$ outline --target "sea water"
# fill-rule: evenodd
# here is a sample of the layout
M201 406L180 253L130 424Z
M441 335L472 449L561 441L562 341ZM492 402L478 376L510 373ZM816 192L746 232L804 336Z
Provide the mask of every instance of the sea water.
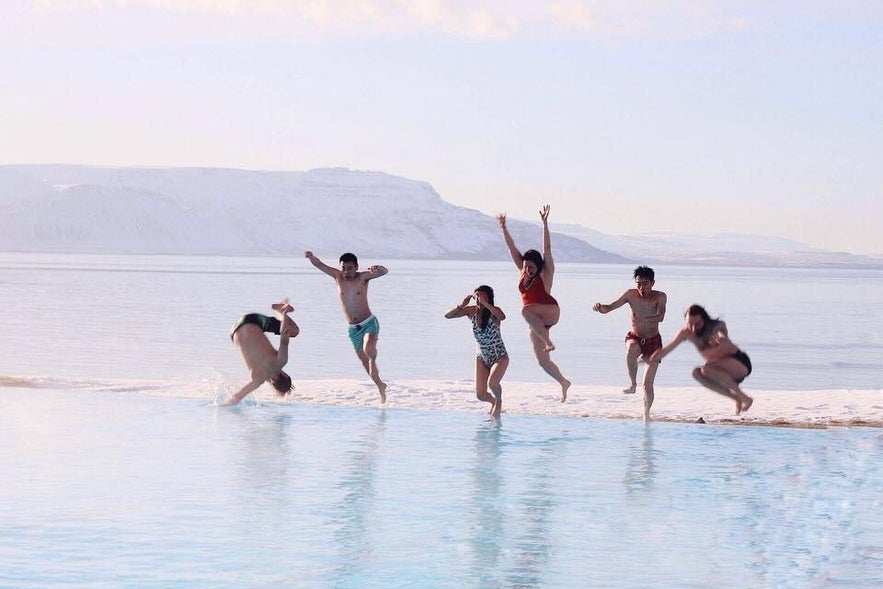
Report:
M243 313L270 312L269 304L288 296L302 334L292 342L290 370L297 379L365 378L345 333L346 326L332 280L301 258L243 258L183 256L103 256L48 254L0 254L0 304L6 311L0 359L0 376L18 375L89 379L197 379L218 371L240 379L242 363L229 338L229 329ZM660 330L666 341L683 325L683 309L696 302L726 321L732 340L749 354L756 369L745 386L768 390L881 389L883 378L883 313L875 294L883 291L883 270L717 268L657 266L656 288L668 293L668 312ZM369 283L369 302L381 325L378 363L384 379L471 379L474 367L474 344L468 320L445 320L444 312L459 303L480 284L488 284L496 290L496 302L508 316L501 329L511 358L507 381L550 381L535 363L516 288L517 272L512 262L417 261L365 259L361 266L384 262L391 273ZM630 327L626 307L603 316L590 310L594 301L611 302L633 284L630 265L558 264L553 292L562 307L562 319L552 331L556 362L574 384L625 385L624 336ZM693 385L689 371L701 361L692 346L682 346L667 359L657 378L657 387Z
M233 409L216 407L214 391L201 388L207 374L241 381L246 374L227 332L237 317L289 296L303 333L292 344L290 369L298 379L365 378L346 337L333 282L302 259L4 254L0 257L0 303L6 311L0 368L0 587L879 587L883 582L883 480L879 429L792 430L775 428L707 426L504 415L500 422L474 413L341 407L254 402ZM831 388L882 388L883 316L872 303L883 282L879 271L657 267L657 287L670 295L664 337L682 325L682 308L696 301L727 321L733 340L751 354L756 367L747 387L808 391ZM492 285L508 318L502 329L513 360L507 380L546 381L532 357L515 287L515 266L501 263L363 260L363 266L382 261L391 274L370 283L369 299L381 322L380 365L385 379L470 379L474 344L466 320L445 320L442 315L482 282ZM631 285L631 266L559 264L554 290L564 313L554 332L557 362L576 384L621 384L626 309L604 316L589 311L594 301L610 302ZM658 385L686 385L699 356L686 345L669 358ZM190 383L197 398L146 395L170 381Z
M496 421L480 415L417 410L248 403L235 409L218 408L200 400L151 397L130 393L91 393L6 389L0 408L0 462L5 482L0 488L0 586L29 588L80 587L339 587L583 587L650 588L839 587L878 588L883 582L883 436L875 429L810 430L727 426L707 427L627 421L515 416Z

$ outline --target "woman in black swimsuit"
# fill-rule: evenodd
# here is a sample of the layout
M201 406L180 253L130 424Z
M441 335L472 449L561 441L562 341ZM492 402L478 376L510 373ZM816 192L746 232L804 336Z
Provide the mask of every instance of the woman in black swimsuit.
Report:
M726 324L719 319L712 319L702 306L694 304L685 311L686 324L667 345L653 353L650 362L658 362L681 343L687 340L691 341L706 361L705 365L694 369L692 375L700 384L713 391L732 399L736 402L736 414L747 411L753 403L753 399L749 397L740 389L739 384L753 371L749 357L729 339Z

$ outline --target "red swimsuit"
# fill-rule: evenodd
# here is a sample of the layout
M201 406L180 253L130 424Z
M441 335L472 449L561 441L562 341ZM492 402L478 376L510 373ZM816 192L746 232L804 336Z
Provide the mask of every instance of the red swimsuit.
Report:
M519 283L518 288L521 294L523 305L536 304L549 304L558 305L556 299L551 296L546 290L541 276L538 273L533 279L529 286L525 287L525 281L530 279L522 279Z

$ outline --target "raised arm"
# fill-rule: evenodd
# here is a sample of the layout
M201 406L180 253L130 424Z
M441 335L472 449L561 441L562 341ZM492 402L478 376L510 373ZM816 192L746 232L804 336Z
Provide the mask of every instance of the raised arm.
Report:
M551 288L551 284L554 274L555 269L551 246L551 238L548 223L548 218L550 211L550 205L545 204L540 212L540 216L543 224L543 256L545 265L543 271L545 275L543 277L546 282L548 287Z
M622 306L627 302L629 291L625 291L618 299L608 304L603 304L597 301L592 308L593 310L602 314L606 314Z
M506 223L506 213L502 213L497 216L498 223L503 233L504 240L509 251L511 258L519 270L521 270L523 265L523 258L521 253L517 248L508 230Z
M488 309L493 317L499 322L505 320L506 316L504 312L498 307L492 304L483 302L481 299L476 299L476 309L479 310L482 308Z
M373 279L378 278L387 274L388 274L388 270L386 267L379 265L373 265L368 268L368 270L364 273L366 282Z
M469 316L475 311L476 307L469 304L473 296L472 294L465 296L461 303L450 309L445 314L445 318L449 319L461 317L465 316Z
M311 263L312 265L328 275L336 279L340 278L340 270L324 264L319 258L314 255L312 251L306 251L305 256Z

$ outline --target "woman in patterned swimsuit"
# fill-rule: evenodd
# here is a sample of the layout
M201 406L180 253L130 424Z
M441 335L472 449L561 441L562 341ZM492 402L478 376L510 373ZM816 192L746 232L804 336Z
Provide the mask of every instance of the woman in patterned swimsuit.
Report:
M529 326L531 342L540 367L561 385L561 403L565 402L571 382L563 376L559 368L551 359L550 352L556 348L550 339L550 329L559 322L560 308L555 298L550 295L553 282L555 268L551 250L551 239L548 225L549 205L545 205L539 214L543 224L543 255L532 249L521 254L507 228L505 214L498 215L497 219L510 255L520 272L520 277L518 286L523 302L522 314Z
M494 304L494 291L490 286L481 285L471 294L466 296L461 303L452 308L445 314L446 318L468 317L472 323L473 333L477 343L477 351L475 369L475 377L476 397L491 404L490 414L496 417L500 415L502 408L502 391L500 382L509 365L509 358L500 333L500 322L505 319L505 313ZM469 304L474 299L475 305ZM488 394L488 388L493 392Z

